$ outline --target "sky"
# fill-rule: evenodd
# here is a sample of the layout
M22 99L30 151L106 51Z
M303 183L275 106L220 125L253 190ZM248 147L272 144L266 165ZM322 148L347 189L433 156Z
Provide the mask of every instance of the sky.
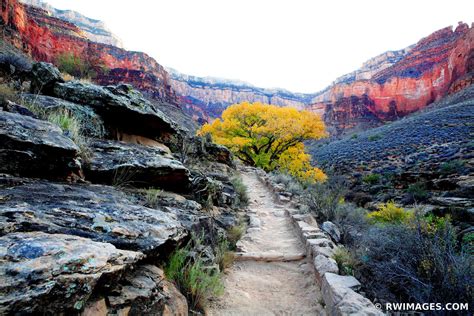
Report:
M470 0L403 0L393 1L369 0L134 0L46 0L58 9L72 9L92 18L104 21L112 31L122 39L126 49L146 52L161 64L189 75L218 77L245 81L257 86L267 88L282 88L295 92L316 92L326 87L338 77L359 68L364 61L386 51L405 48L438 29L464 21L470 25L474 20L474 1Z

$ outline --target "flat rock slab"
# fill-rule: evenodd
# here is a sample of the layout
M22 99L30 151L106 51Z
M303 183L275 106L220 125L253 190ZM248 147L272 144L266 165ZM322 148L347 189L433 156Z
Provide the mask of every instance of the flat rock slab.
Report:
M66 176L73 171L77 171L79 167L75 159L77 157L79 149L72 140L65 136L60 128L48 122L17 114L0 111L0 172L30 176L38 176L50 178L62 177Z
M173 243L181 239L184 234L184 229L174 214L141 206L123 193L111 187L96 185L72 185L36 180L14 178L5 176L0 178L0 235L16 232L39 231L85 237L97 241L110 243L121 249L138 251L151 255L158 255L161 247L166 243Z
M80 237L60 234L49 234L41 232L29 232L27 233L12 233L0 237L0 301L0 314L31 313L44 313L49 311L82 309L84 303L92 293L102 278L106 278L111 284L120 277L123 270L141 259L144 255L138 252L119 250L111 244L95 242L89 239Z
M180 131L179 127L162 112L157 109L138 92L128 85L109 86L105 87L74 81L62 83L56 83L54 87L54 96L58 97L71 102L88 105L95 109L98 114L102 117L107 124L119 128L132 134L147 136L153 138L168 139Z
M86 179L96 183L120 185L129 185L137 187L157 187L182 192L188 191L190 187L190 173L187 168L182 165L182 163L176 160L166 151L160 148L106 140L94 140L90 145L93 154L90 162L84 168Z

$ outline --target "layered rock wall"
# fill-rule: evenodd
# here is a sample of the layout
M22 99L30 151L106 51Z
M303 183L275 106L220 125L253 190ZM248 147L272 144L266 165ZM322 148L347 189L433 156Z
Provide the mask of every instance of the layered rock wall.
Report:
M368 76L366 71L363 79L347 78L335 83L326 92L315 97L309 109L324 114L326 123L333 128L333 133L339 133L348 128L352 128L368 121L372 125L376 125L385 120L393 120L419 110L436 101L450 93L461 90L472 83L474 40L474 28L469 28L467 24L460 23L454 31L451 26L440 30L421 40L397 61L388 67L383 67Z
M102 43L119 47L119 48L123 48L123 44L121 40L109 30L105 24L101 21L89 18L77 12L69 10L59 10L40 0L21 0L22 3L44 9L54 16L62 20L68 21L78 26L91 41Z
M281 106L287 106L302 109L315 96L311 94L292 93L288 91L276 89L264 89L256 87L246 83L230 81L222 79L206 78L184 75L171 70L171 78L170 83L172 87L182 98L182 102L190 112L206 119L218 117L229 105L246 101L249 102L259 102L267 104L273 104ZM204 114L198 114L202 111Z
M16 0L1 0L2 37L27 53L35 59L42 61L53 62L62 54L71 53L92 62L100 62L108 71L98 74L97 81L101 84L114 84L120 82L132 83L135 87L151 94L156 98L176 103L176 97L169 83L169 76L166 70L152 58L145 53L128 51L115 46L90 41L84 31L74 24L50 15L46 10L20 3Z

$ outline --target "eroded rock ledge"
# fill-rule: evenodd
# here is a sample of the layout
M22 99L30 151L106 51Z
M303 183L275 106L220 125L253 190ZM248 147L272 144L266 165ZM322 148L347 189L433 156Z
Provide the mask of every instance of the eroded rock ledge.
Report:
M225 228L235 224L235 215L230 211L236 200L236 194L230 179L233 165L232 156L227 149L196 137L192 137L129 85L103 87L79 82L66 82L54 66L37 62L32 68L32 92L45 94L21 94L22 105L8 100L0 103L0 281L0 314L158 315L188 315L188 306L184 297L173 284L166 279L162 269L173 250L183 246L193 233L204 234L208 240L197 251L205 253L211 266L216 260L214 254L218 236L225 236ZM189 150L184 155L176 149L182 139L189 139ZM62 129L46 121L58 116ZM70 121L77 121L75 128L71 128Z

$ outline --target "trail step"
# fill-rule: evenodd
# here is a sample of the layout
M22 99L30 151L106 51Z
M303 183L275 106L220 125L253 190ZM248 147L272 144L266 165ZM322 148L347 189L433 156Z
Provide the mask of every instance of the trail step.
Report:
M239 252L241 253L235 253L235 261L253 261L276 262L284 262L299 261L305 258L306 254L302 253L298 254L293 254L287 255L289 254L271 253L245 253Z

